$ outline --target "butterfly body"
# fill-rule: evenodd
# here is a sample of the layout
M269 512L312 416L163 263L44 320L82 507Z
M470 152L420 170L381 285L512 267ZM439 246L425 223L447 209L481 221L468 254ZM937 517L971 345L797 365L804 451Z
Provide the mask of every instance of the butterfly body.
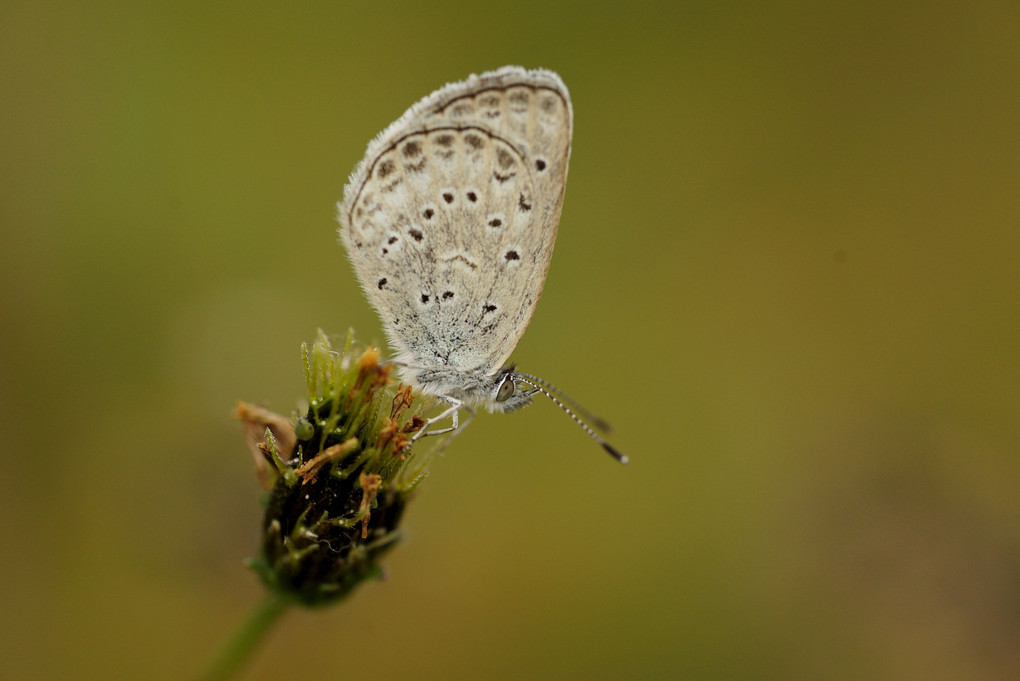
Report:
M570 152L572 112L568 91L558 76L550 71L507 67L443 87L417 103L369 144L366 156L351 176L338 210L340 236L367 297L380 316L402 377L422 391L455 402L486 407L493 411L510 411L531 401L523 391L514 390L513 367L505 365L535 311L548 270L562 207Z

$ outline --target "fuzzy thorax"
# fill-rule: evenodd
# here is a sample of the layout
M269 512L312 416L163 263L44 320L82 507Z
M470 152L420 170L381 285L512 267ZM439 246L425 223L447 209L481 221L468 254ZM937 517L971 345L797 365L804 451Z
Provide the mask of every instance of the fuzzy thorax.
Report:
M401 376L420 392L449 401L460 402L472 407L483 407L491 413L506 413L515 411L531 403L533 391L516 378L515 365L508 365L491 375L487 375L480 371L467 371L450 368L427 369L407 367L403 371Z

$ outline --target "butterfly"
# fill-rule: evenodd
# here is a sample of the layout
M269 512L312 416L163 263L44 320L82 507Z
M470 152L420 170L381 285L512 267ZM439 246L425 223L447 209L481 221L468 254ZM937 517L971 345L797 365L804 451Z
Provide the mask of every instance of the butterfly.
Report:
M506 363L527 327L540 297L552 255L564 197L570 152L573 116L568 89L555 72L510 66L446 85L413 105L369 144L365 156L350 177L338 208L339 234L363 290L380 317L402 378L421 392L441 398L449 406L415 435L438 434L459 428L459 410L481 406L492 412L512 412L530 403L537 392L551 398L620 462L628 460L585 423L587 419L603 430L607 426L553 386ZM449 428L432 430L431 425L450 417Z

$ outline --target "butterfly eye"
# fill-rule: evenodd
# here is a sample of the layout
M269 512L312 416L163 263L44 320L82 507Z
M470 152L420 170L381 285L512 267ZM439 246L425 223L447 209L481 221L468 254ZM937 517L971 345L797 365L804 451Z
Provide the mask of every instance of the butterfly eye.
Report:
M513 380L510 376L506 376L498 389L495 398L495 402L503 402L510 398L515 393L515 384Z

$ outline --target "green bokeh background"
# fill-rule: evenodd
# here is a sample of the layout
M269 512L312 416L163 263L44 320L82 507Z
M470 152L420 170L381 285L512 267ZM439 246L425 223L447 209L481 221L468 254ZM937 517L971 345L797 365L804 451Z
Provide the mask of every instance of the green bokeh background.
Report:
M548 402L508 417L480 416L436 465L405 519L407 539L387 560L388 582L368 584L335 610L289 613L245 671L244 679L545 679L1003 679L1020 677L1020 313L1020 5L1009 0L960 3L492 3L5 3L0 15L0 427L3 442L0 678L191 678L260 596L260 585L240 564L256 546L260 491L230 408L244 398L288 414L304 391L298 346L317 331L383 338L335 238L334 204L368 140L412 103L443 83L511 62L558 70L572 91L575 147L557 249L541 304L514 358L615 422L614 441L633 461L620 468Z

